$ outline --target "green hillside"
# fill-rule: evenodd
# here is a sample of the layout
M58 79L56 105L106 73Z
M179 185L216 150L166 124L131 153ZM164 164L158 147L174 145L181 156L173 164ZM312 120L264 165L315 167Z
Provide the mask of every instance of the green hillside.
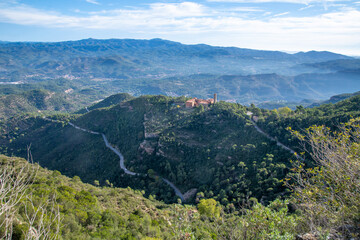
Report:
M60 211L61 219L61 239L141 239L146 236L167 238L171 237L171 221L176 220L174 206L167 206L160 202L153 200L151 201L143 197L141 192L128 189L111 188L110 186L101 188L82 183L79 177L69 178L61 175L59 171L51 171L41 168L39 168L30 186L27 190L27 194L32 194L34 203L45 202L53 196L55 197ZM21 239L21 232L26 226L20 222L27 222L22 209L22 204L18 204L19 222L15 224L15 239ZM0 156L1 168L8 166L21 166L25 164L25 160L16 158L9 158ZM22 203L26 204L26 199L23 197Z
M102 239L221 239L239 238L244 239L275 237L283 236L289 238L294 236L299 217L288 214L287 202L277 201L268 207L258 204L254 204L253 208L242 214L227 214L222 211L220 206L213 200L203 200L197 207L177 204L167 205L152 198L148 199L143 197L143 192L137 191L130 188L124 189L111 187L109 181L107 186L99 187L82 183L79 177L67 178L58 171L50 171L35 165L31 165L23 159L17 158L11 158L0 155L0 171L2 175L8 171L14 170L18 175L10 178L16 180L23 176L26 181L26 190L12 210L12 239L34 239L38 236L42 239ZM0 225L0 235L2 239L6 229L5 225ZM40 209L38 216L34 222L30 221L35 215L36 209ZM269 214L273 219L262 219L262 214ZM3 211L0 211L0 223L4 223ZM7 200L6 198L0 203L1 207L6 206ZM45 229L43 233L37 232L32 229ZM256 225L252 221L256 215L258 219ZM283 224L279 226L274 226L275 222ZM60 216L58 220L53 216ZM258 225L262 230L258 231ZM45 233L48 237L44 238Z
M312 108L297 107L295 111L285 107L270 111L253 106L247 107L238 104L222 102L206 107L184 108L185 97L145 96L134 98L125 94L119 94L106 99L93 106L108 106L103 108L94 107L84 114L59 114L46 117L39 115L25 114L7 119L1 123L1 153L11 156L27 157L30 146L33 159L43 167L59 171L67 177L62 176L57 172L49 173L50 179L44 176L28 190L35 192L35 196L47 196L54 191L60 196L61 212L74 225L67 223L62 231L64 238L68 240L70 232L76 232L74 239L99 238L141 239L146 236L164 239L180 239L189 236L198 239L294 239L297 234L308 233L319 239L325 236L332 238L339 236L358 236L359 195L357 183L360 175L358 165L359 119L353 119L360 116L360 96L355 96L335 104L327 104ZM107 209L113 211L113 225L109 226L102 222L107 218L102 216ZM122 167L119 158L109 146L120 151L125 159L124 164L127 168ZM321 148L320 155L313 145L318 143L330 144L331 148ZM184 202L193 206L174 204L180 202L179 195L174 191L175 187L183 194ZM57 187L59 183L69 185L72 189L65 188L67 199L62 202L63 187ZM293 154L292 150L302 153L305 147L307 151L300 158ZM329 158L321 158L323 151L329 151ZM98 187L80 183L80 179L87 183L102 186ZM200 214L193 215L195 203ZM115 189L111 186L135 189ZM74 230L66 230L68 226L74 226ZM174 230L176 226L181 226L178 232ZM119 196L111 192L119 190ZM341 156L340 162L335 156Z
M13 116L17 114L21 114L25 112L44 112L69 111L75 108L75 106L61 96L52 92L47 91L43 90L30 90L32 91L27 91L20 94L13 94L2 96L0 98L0 119L4 119Z
M93 110L100 108L109 107L113 105L115 105L127 100L134 98L134 97L127 93L118 93L120 94L115 94L108 97L101 101L83 109L79 110L80 111L76 112L82 114L87 112Z
M277 110L266 110L254 109L259 117L258 123L266 132L272 136L276 136L279 141L298 150L299 152L302 151L295 136L292 136L287 128L290 127L298 131L301 131L312 125L324 125L331 128L332 130L336 130L343 123L354 117L360 116L360 96L355 94L356 95L334 104L330 103L321 105L319 107L309 108L303 108L302 106L298 106L295 111L289 111L284 108L280 108Z
M247 109L239 104L221 103L209 108L185 109L184 104L185 98L172 98L161 96L143 96L119 104L109 108L97 109L83 115L53 116L59 119L64 119L64 123L53 123L38 117L26 116L10 119L3 128L3 152L20 156L26 156L26 146L31 143L33 156L43 166L61 171L65 175L71 176L78 175L87 183L98 179L102 185L108 179L117 186L136 188L170 202L175 202L176 198L171 188L148 172L170 179L183 193L191 190L199 196L189 196L188 201L198 201L199 197L213 197L229 208L242 203L244 199L254 197L266 202L273 199L279 194L283 194L285 190L279 180L285 177L292 155L256 131L246 114ZM80 131L67 124L69 120L80 127L105 134L111 144L119 148L125 159L125 165L129 170L143 174L143 176L133 177L123 173L119 166L119 160L116 155L107 149L101 136Z
M111 105L110 107L94 109L88 113L75 115L55 115L51 118L61 122L51 122L39 116L35 117L28 115L12 118L2 124L2 153L26 157L26 146L31 145L33 156L42 166L59 171L68 176L78 175L86 182L100 181L103 186L108 179L116 186L133 188L146 191L146 195L155 195L160 199L170 202L178 201L174 191L158 177L163 177L175 184L186 197L188 202L196 202L203 197L214 198L226 206L228 210L243 204L244 200L253 197L265 203L285 194L286 190L280 180L284 178L291 167L291 160L295 159L292 153L257 131L246 112L251 111L257 118L257 124L268 134L296 151L301 152L301 147L296 139L286 128L301 130L315 124L326 124L330 126L360 115L359 97L354 97L333 105L324 105L318 108L306 109L299 107L294 111L283 107L278 110L262 110L253 106L248 108L238 104L221 102L213 106L189 109L184 107L185 98L173 98L162 96L144 96L132 99L127 95L115 95L93 106L102 106ZM132 176L124 173L119 164L119 158L107 148L101 136L78 130L68 123L69 121L82 128L105 134L110 144L117 147L124 156L126 168L142 175ZM111 104L122 100L126 100L116 105Z
M102 90L96 85L89 84L85 87L83 82L79 81L75 82L67 79L53 79L41 81L23 84L8 85L6 84L0 84L0 120L2 120L13 116L17 114L28 113L36 113L43 112L46 114L57 112L72 112L90 104L96 100L103 98L107 94L106 91Z
M230 209L234 206L241 205L245 198L255 197L263 202L271 201L280 195L286 194L286 190L280 180L285 177L291 166L292 153L281 147L275 142L256 130L246 112L251 111L257 118L257 124L268 134L296 151L301 152L297 139L287 130L288 126L299 131L315 124L326 124L330 126L360 115L358 96L333 105L324 105L318 108L306 109L299 107L294 111L284 108L272 111L259 109L254 106L247 108L242 105L222 102L210 107L202 107L190 109L184 107L185 98L173 98L161 96L142 96L105 108L96 109L84 114L76 115L56 115L51 117L61 122L51 122L39 116L35 117L28 115L12 118L3 123L1 144L3 153L26 157L26 146L31 145L33 157L43 166L59 171L68 176L78 175L85 181L91 183L96 179L103 185L107 179L119 187L130 186L156 196L168 202L176 202L176 196L169 186L155 176L161 176L174 183L182 193L188 193L187 202L197 201L202 197L212 197L219 201ZM118 148L125 158L125 166L131 171L142 174L135 177L124 173L119 166L119 158L106 147L101 135L96 135L81 131L68 124L69 121L82 128L105 134L109 142ZM111 97L98 104L105 104L116 97Z
M360 91L352 93L346 93L333 96L329 99L325 101L317 102L319 103L314 103L307 107L313 107L331 103L334 104L341 101L355 96L360 95Z

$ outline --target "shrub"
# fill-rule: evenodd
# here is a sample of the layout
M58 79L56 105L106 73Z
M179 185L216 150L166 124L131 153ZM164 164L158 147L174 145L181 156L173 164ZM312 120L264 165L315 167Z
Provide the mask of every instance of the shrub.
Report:
M340 126L338 131L332 131L328 128L324 126L313 126L307 129L304 134L294 131L293 132L303 143L304 148L308 151L310 155L317 165L313 168L305 168L303 163L298 163L294 170L293 183L288 182L289 187L294 191L294 197L298 207L303 211L305 218L304 225L311 231L338 231L344 234L348 234L350 228L355 229L360 220L360 126L360 118L355 118Z

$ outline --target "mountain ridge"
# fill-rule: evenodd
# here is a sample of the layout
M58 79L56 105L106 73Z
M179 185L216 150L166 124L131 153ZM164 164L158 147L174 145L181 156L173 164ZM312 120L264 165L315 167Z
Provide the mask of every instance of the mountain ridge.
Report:
M34 76L35 78L61 76L66 74L84 78L108 77L115 78L154 77L164 75L188 75L192 73L225 73L232 74L269 73L278 71L287 72L304 72L300 69L286 69L304 63L309 63L341 59L352 59L351 57L327 52L313 52L297 54L288 54L283 52L246 49L231 47L215 47L203 44L193 45L186 45L176 42L158 39L148 40L120 39L100 40L89 39L77 41L48 43L26 43L20 42L0 44L0 64L3 76L12 78ZM247 69L251 66L252 70Z
M159 38L147 39L133 39L129 38L121 39L116 38L108 39L101 39L87 38L89 39L72 40L68 41L52 42L40 42L34 41L30 42L18 41L0 41L4 44L15 45L23 45L21 44L30 45L54 45L52 46L61 45L72 45L76 46L85 43L88 45L97 45L100 43L117 43L119 46L120 42L125 47L128 43L131 47L131 43L137 46L146 46L150 48L158 47L163 46L181 46L189 48L203 47L207 49L216 49L235 50L239 52L248 53L253 53L257 52L262 53L274 53L283 55L298 56L305 56L308 58L320 57L325 58L341 58L352 59L354 58L343 54L335 53L328 51L322 51L310 50L305 52L301 51L293 53L286 53L285 51L275 50L265 50L257 49L245 48L230 46L220 46L205 44L185 44L178 42ZM142 45L138 43L147 43Z
M62 81L71 87L60 91L66 91L74 89L73 95L80 94L84 97L88 93L93 102L119 92L127 92L136 96L151 94L161 94L171 96L190 96L195 95L203 98L207 98L216 92L222 100L246 104L266 102L299 102L305 99L323 100L337 94L344 92L350 92L359 87L360 72L358 60L347 56L325 51L319 52L313 51L290 54L278 51L257 50L231 47L216 47L204 44L188 45L161 39L142 40L130 39L85 39L78 41L70 41L49 43L31 42L4 43L0 45L0 69L2 88L6 90L43 84ZM8 88L6 83L21 83ZM55 91L49 86L46 90Z

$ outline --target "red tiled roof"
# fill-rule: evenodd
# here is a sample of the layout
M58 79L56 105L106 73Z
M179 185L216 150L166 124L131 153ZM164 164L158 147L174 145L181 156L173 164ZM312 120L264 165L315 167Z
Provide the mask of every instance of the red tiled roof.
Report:
M214 99L210 99L204 100L206 99L200 99L194 98L186 101L186 105L190 107L191 106L198 106L200 104L205 105L212 104L214 103Z

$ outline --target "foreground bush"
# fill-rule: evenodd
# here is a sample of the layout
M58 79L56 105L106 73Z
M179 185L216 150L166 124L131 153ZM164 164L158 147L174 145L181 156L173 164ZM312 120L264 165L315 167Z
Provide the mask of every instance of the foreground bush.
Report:
M297 204L298 208L302 210L305 220L303 224L309 231L324 234L328 233L335 235L359 237L360 207L360 118L355 118L340 126L338 131L332 131L328 128L323 126L313 126L307 129L304 134L294 131L293 132L303 143L303 147L310 155L317 165L313 168L305 169L303 164L299 163L295 170L296 174L293 177L294 182L288 185L294 190L294 198Z

